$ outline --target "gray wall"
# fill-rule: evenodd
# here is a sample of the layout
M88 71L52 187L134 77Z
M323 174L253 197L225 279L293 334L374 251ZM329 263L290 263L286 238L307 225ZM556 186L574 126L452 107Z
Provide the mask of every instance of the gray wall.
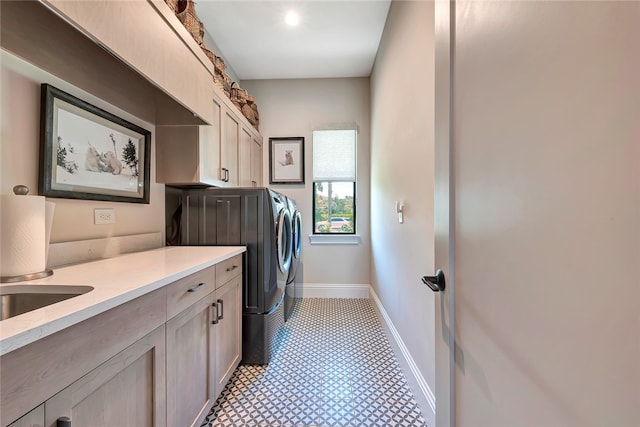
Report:
M371 79L372 118L371 139L371 284L430 389L435 391L434 364L434 294L420 282L420 276L433 273L434 265L434 51L433 3L417 1L393 1L390 9ZM404 202L405 210L404 223L400 225L395 209L395 200Z
M2 194L11 194L13 186L17 184L27 184L31 189L31 194L37 194L39 167L40 125L40 83L48 83L54 86L146 129L152 132L150 205L133 203L119 203L65 199L51 199L56 205L51 237L52 243L153 232L164 232L164 185L155 183L155 157L154 126L139 119L42 70L31 65L2 50L1 65L1 110L0 185ZM94 208L115 208L116 223L107 225L94 225Z
M370 285L369 238L369 145L370 111L368 78L345 78L340 79L258 80L243 80L242 84L255 98L260 110L260 132L264 138L263 160L264 184L269 186L269 137L305 136L305 185L270 185L270 187L295 199L302 214L303 226L303 273L302 282L308 284L349 285ZM311 245L307 236L312 232L312 130L325 126L356 121L360 129L358 137L358 179L356 200L357 208L357 233L361 235L362 242L357 245Z

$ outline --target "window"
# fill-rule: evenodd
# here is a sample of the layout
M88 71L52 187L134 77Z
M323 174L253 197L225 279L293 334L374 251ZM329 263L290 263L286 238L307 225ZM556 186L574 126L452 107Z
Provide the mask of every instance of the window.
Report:
M355 203L356 187L356 149L357 129L330 130L319 130L313 132L313 199L314 234L356 234L356 207Z

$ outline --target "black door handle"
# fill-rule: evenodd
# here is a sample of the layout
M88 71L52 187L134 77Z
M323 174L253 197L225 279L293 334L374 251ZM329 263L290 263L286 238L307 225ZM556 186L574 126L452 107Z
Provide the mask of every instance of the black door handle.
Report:
M441 292L445 290L445 278L444 274L442 270L438 269L436 272L436 276L422 276L422 282L428 286L432 291L437 292Z
M214 324L214 325L219 323L219 318L218 305L215 301L213 304L212 302L212 306L215 310L215 316L212 321L211 323Z
M218 303L220 308L219 311L219 315L218 319L221 320L223 320L224 314L224 310L223 303L224 303L222 299L218 299L217 301L217 305Z

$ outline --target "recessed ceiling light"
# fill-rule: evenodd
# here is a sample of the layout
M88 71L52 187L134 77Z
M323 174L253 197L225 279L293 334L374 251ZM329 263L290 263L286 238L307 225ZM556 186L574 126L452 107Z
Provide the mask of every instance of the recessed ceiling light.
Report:
M285 16L285 22L290 26L294 26L298 25L299 21L299 18L297 13L293 11L289 11Z

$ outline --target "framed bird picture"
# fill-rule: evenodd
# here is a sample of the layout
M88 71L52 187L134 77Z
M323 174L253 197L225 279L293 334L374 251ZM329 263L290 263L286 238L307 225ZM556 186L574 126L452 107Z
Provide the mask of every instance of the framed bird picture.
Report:
M304 184L304 147L305 137L269 137L270 153L269 157L270 167L270 184Z

